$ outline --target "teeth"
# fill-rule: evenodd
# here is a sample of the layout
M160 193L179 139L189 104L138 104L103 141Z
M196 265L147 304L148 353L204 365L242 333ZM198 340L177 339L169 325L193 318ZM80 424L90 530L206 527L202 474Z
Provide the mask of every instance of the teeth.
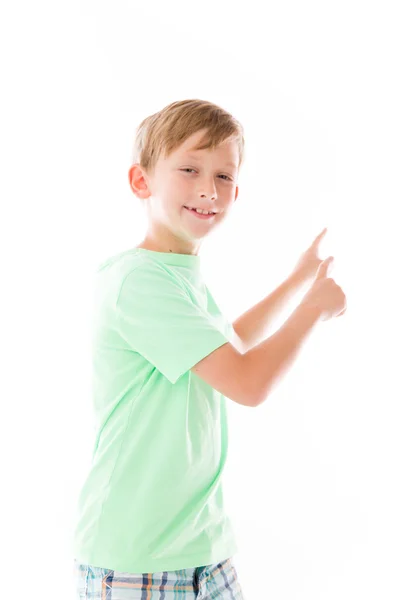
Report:
M194 210L200 214L211 214L213 215L217 213L214 211L207 211L202 209L186 207L185 205L185 208L188 208L190 210Z
M201 214L214 214L213 211L209 211L211 212L204 210L195 208L196 212L197 212Z

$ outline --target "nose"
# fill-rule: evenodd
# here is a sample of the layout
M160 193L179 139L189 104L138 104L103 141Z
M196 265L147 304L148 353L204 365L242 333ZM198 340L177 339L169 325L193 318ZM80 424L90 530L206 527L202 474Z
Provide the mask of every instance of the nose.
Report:
M206 191L205 191L203 187L203 191L200 192L200 197L202 198L206 198L212 200L216 200L217 194L214 186L211 187L213 188Z
M205 198L212 200L216 200L217 194L214 180L208 180L207 182L203 180L203 183L200 184L200 196L202 199Z

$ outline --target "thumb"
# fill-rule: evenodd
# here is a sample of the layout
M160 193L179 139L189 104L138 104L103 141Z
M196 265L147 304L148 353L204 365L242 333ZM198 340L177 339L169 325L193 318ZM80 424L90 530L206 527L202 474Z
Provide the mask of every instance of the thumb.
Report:
M328 272L329 267L333 261L335 257L331 256L327 258L320 264L320 265L317 273L315 279L316 280L322 279L326 277Z

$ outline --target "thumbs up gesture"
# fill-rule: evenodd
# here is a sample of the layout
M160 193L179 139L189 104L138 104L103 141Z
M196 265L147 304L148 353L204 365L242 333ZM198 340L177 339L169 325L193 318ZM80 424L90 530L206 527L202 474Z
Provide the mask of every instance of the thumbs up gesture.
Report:
M319 308L321 312L321 320L325 321L344 314L347 308L345 295L342 290L331 277L328 277L328 271L334 259L331 255L319 265L318 270L313 283L310 289L303 299L302 304Z

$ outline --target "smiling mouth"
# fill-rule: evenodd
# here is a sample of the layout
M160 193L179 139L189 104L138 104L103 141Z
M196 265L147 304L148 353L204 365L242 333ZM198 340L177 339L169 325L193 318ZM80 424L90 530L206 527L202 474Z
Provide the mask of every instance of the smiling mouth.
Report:
M210 213L212 214L204 213L198 213L196 210L196 209L185 206L184 207L185 209L194 214L194 216L205 219L210 219L214 217L215 217L216 213Z

